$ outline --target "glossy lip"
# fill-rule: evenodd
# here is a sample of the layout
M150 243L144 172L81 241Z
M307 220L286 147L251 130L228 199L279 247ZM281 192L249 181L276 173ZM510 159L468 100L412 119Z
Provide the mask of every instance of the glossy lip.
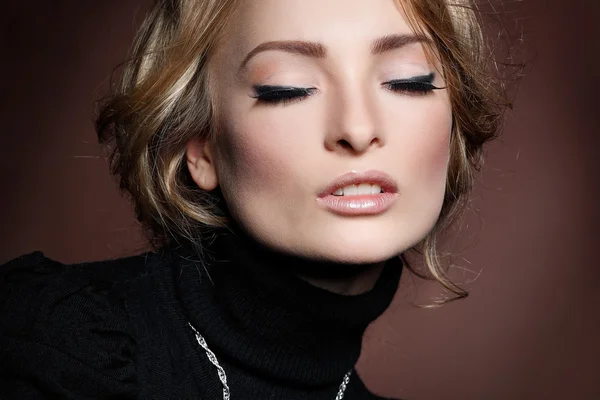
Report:
M352 172L347 173L337 178L324 188L318 195L319 199L333 194L336 190L349 185L358 185L362 183L377 184L383 189L384 193L397 193L398 189L397 185L393 178L384 172L375 170L370 170L362 173Z
M390 176L380 171L368 171L363 173L351 172L343 175L335 180L324 189L318 196L317 201L329 211L335 214L345 216L360 216L381 214L391 207L398 196L397 184ZM377 184L383 189L383 193L365 195L345 196L336 196L332 194L336 190L345 186L352 185L357 185L362 183Z

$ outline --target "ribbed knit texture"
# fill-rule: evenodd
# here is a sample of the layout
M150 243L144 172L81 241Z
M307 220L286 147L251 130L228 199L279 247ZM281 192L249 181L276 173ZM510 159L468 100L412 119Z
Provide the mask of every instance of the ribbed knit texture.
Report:
M204 337L226 372L233 399L334 400L344 374L354 366L360 353L363 333L367 326L389 306L397 287L402 268L399 260L388 261L372 291L354 296L339 295L316 287L297 277L295 272L312 270L331 275L355 273L362 267L319 264L269 251L243 235L219 235L202 263L193 251L180 247L118 260L67 266L48 259L38 252L14 260L0 269L0 399L186 399L221 400L222 391L215 367L210 363L187 323L191 322ZM344 399L384 399L369 392L354 369Z

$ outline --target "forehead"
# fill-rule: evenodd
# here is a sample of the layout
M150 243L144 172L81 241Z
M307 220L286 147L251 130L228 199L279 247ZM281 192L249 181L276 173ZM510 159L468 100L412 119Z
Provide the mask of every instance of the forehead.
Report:
M238 50L247 51L261 42L273 40L303 40L323 43L326 47L339 48L368 44L376 38L387 35L411 33L411 30L401 9L396 0L262 0L258 1L243 1L237 10L229 37L234 41Z

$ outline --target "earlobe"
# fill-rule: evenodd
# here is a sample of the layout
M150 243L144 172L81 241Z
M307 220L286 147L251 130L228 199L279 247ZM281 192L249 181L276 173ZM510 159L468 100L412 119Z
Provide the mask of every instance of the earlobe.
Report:
M193 180L201 189L208 191L216 189L218 185L218 179L212 149L207 140L193 139L186 145L186 160L188 169Z

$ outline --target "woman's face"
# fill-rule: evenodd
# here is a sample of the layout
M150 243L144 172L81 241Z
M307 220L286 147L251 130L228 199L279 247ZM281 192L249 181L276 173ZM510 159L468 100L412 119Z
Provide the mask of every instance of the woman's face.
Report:
M202 188L211 189L211 182L218 182L232 216L256 239L273 248L305 257L355 263L379 262L402 253L424 238L437 221L443 201L448 163L452 115L447 90L431 90L433 86L441 88L445 86L439 68L426 58L421 38L415 37L395 0L262 0L243 2L213 60L212 73L220 130L215 141L204 147L208 160L203 167L196 162L201 142L188 145L188 164L193 177Z

